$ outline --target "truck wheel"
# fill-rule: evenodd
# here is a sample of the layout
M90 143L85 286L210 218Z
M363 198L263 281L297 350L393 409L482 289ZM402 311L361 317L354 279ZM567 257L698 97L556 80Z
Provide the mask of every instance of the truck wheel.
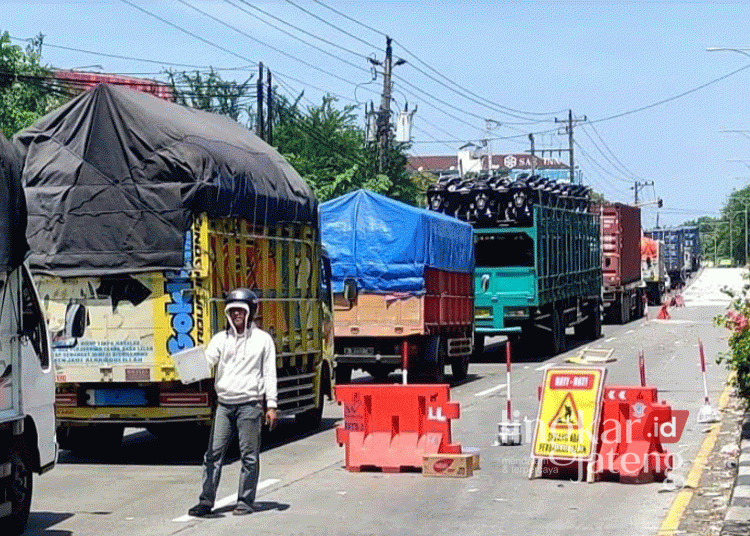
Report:
M480 334L474 333L474 342L473 355L476 357L481 357L483 354L485 346L485 336Z
M335 378L336 384L346 384L351 383L352 367L347 365L337 365L335 369Z
M552 312L551 317L551 330L549 344L549 350L551 356L557 355L563 352L565 348L565 328L563 324L562 311L555 307Z
M9 482L7 499L11 504L12 514L3 520L9 530L8 534L17 535L23 532L27 522L30 510L33 484L31 462L25 441L17 440L10 455L11 473Z
M317 406L301 413L295 414L295 422L300 429L304 430L316 430L321 426L324 403L323 389L319 389L317 404Z
M451 367L452 375L454 380L462 380L467 378L470 359L470 354L463 354L465 355L455 356L452 358Z
M590 326L590 331L589 335L592 340L596 340L602 336L602 318L600 305L598 301L593 301L591 304L589 313L590 317L586 324Z
M445 356L446 352L445 347L445 339L441 336L433 336L428 339L427 347L424 354L424 368L426 380L436 383L444 383Z
M630 303L630 298L623 295L619 301L620 307L620 317L619 319L620 323L624 325L630 321L630 312L631 308Z

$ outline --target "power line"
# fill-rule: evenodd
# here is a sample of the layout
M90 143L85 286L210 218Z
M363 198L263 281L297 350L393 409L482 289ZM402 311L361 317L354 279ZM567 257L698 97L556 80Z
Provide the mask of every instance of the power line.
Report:
M360 58L367 60L367 56L349 49L331 41L327 40L290 23L255 6L244 0L239 0L240 2L257 11L269 17L295 29L300 32L341 50L345 51ZM311 46L308 42L285 31L257 16L252 14L236 5L229 0L225 0L225 2L253 17L300 41ZM322 49L317 49L322 51Z
M394 40L406 52L412 57L427 68L451 84L449 85L421 69L413 65L411 67L428 78L468 100L494 111L520 119L529 120L528 115L550 116L561 112L528 112L497 104L461 86L449 77L444 75L428 64L406 48L400 41ZM289 3L339 31L363 42L365 42L350 33L295 4L289 0L285 0ZM385 33L374 29L316 0L318 4L349 20L387 37ZM544 120L530 120L528 124L532 124L536 122L541 122Z
M640 177L628 169L617 156L609 147L604 139L594 125L587 123L583 125L584 127L589 126L594 132L599 139L604 147L620 166L620 169L629 177L636 179L640 179L643 177Z
M223 21L196 7L183 0L177 0L177 1L232 30L268 48L293 60L303 64L313 69L324 73L345 83L357 86L353 82L318 67L295 56L254 37L240 29ZM202 41L210 44L210 42L191 33L183 30ZM179 28L171 23L167 22L169 25ZM218 48L225 50L224 48L214 44ZM126 3L130 3L126 0L120 0ZM141 9L141 11L148 12Z
M182 32L195 38L208 45L223 51L250 63L257 63L224 47L202 37L153 13L145 9L138 6L127 0L122 0L120 1L140 11L145 14L158 20Z
M369 26L343 13L325 4L318 0L313 0L314 2L331 11L348 20L357 24L382 36L387 37L385 33Z
M633 182L633 177L631 174L629 178L625 178L618 176L624 174L618 167L616 163L610 158L590 135L586 129L582 129L584 133L594 146L597 150L604 158L613 168L617 175L613 174L613 177L621 181L628 182Z
M156 60L147 59L135 57L109 53L92 51L78 48L51 44L44 40L42 47L47 47L94 55L104 57L108 57L116 59L123 59L131 61L164 65L201 69L208 69L212 68L211 66L187 64ZM31 38L21 38L10 36L10 38L17 41L30 42ZM219 68L213 67L214 70L243 70L243 68L233 68L225 67Z
M642 111L667 103L685 96L700 90L708 86L728 78L740 72L750 68L750 64L747 65L736 70L691 89L684 92L648 105L647 105L631 110L588 122L593 123L598 123L614 119Z

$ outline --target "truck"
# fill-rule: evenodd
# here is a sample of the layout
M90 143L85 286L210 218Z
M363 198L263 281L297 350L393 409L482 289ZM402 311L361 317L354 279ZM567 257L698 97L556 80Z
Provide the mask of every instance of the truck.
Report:
M664 228L645 231L644 235L650 238L663 242L664 246L664 260L667 272L670 279L670 289L674 289L681 288L685 283L687 279L686 252L685 236L680 228Z
M667 290L670 286L669 276L666 269L664 254L665 246L663 242L644 236L641 239L641 275L646 287L646 294L649 305L661 305L664 296Z
M30 263L48 314L55 361L57 434L62 448L106 455L121 445L124 427L144 427L160 436L208 430L216 403L210 370L181 375L179 355L205 346L215 332L226 328L224 294L236 287L250 287L260 298L256 325L272 334L277 349L278 405L280 417L295 417L305 428L319 426L325 396L332 396L332 345L330 270L321 248L316 199L309 187L281 155L256 136L228 118L167 102L148 94L102 84L76 98L17 135L17 141L27 149L24 179L29 205Z
M28 249L26 237L26 205L21 183L22 158L11 143L0 134L0 533L5 534L20 534L24 530L29 515L33 488L33 473L42 474L53 468L57 459L57 444L55 440L54 389L54 376L49 338L39 296L25 260Z
M643 298L645 294L645 285L641 277L641 250L640 246L641 228L640 208L619 203L599 205L593 209L600 213L602 256L603 288L602 294L605 319L610 322L624 324L632 320L640 318L644 315L645 309Z
M577 337L595 339L601 336L602 308L602 264L598 213L591 213L587 187L559 182L536 176L511 177L496 175L487 179L467 180L456 190L438 184L428 190L427 201L431 210L450 214L472 223L475 242L474 297L475 304L474 335L475 354L483 351L486 336L504 335L517 340L532 354L555 355L563 351L566 345L566 327L573 326Z
M452 218L409 205L366 190L358 190L321 204L320 209L323 243L330 256L334 297L334 339L337 383L349 383L353 369L362 369L380 380L399 368L410 380L444 381L445 364L450 364L454 379L466 378L472 351L473 314L472 272L474 264L472 226Z

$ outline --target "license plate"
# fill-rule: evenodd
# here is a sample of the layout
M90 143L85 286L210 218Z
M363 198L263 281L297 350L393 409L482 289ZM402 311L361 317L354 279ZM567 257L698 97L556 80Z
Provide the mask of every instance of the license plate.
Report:
M94 406L145 406L147 403L145 391L142 389L90 389L86 391L87 397L87 405Z
M344 349L344 355L374 355L374 347L348 347Z
M491 308L490 308L479 307L475 308L475 318L487 318L491 317Z

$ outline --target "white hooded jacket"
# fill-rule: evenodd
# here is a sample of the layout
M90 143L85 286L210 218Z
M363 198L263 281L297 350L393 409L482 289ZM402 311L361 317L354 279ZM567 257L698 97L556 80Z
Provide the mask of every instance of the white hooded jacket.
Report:
M277 408L276 351L274 341L268 333L256 327L250 318L248 305L241 302L230 302L225 309L229 325L228 329L220 331L211 339L205 353L209 366L216 366L215 379L215 387L219 401L226 404L238 404L253 401L262 401L264 396L268 408ZM242 335L238 334L228 314L229 308L243 308L248 313L246 317L246 327Z

